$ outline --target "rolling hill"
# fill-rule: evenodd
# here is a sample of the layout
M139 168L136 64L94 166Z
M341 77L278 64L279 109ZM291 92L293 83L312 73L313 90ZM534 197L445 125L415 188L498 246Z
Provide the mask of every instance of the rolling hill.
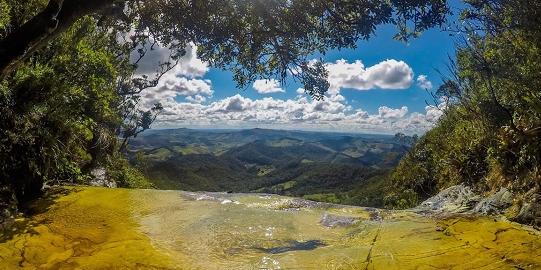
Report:
M136 138L130 142L129 158L131 162L147 175L157 188L199 191L261 192L305 197L316 200L376 206L381 204L381 198L372 194L365 195L362 190L376 190L388 170L396 165L400 159L409 149L409 145L400 142L390 135L373 135L256 129L240 130L209 130L172 129L168 130L154 130ZM359 194L363 194L363 198L359 198Z

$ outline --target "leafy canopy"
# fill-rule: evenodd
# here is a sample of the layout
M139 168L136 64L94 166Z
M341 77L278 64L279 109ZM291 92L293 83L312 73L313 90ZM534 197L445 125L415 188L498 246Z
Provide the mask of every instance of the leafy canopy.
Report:
M436 93L440 96L444 96L449 103L444 115L436 127L427 133L404 159L391 176L395 186L387 198L387 204L392 207L409 207L445 188L457 184L467 184L482 192L498 190L504 187L519 195L516 207L534 205L541 191L541 119L541 28L539 13L541 2L530 0L468 0L468 7L461 15L462 21L457 31L463 34L464 39L457 48L457 59L453 66L453 77L446 80ZM518 221L540 224L539 218L516 215Z
M283 80L289 74L295 75L304 84L308 93L317 98L321 98L327 89L326 74L321 63L309 64L307 59L315 54L323 54L330 49L355 47L356 40L370 38L378 25L392 24L397 26L397 39L406 40L429 28L443 23L449 8L444 0L419 1L415 0L345 0L337 1L319 0L315 1L303 0L156 0L152 1L136 0L115 1L93 0L51 0L46 8L28 21L29 25L43 16L45 20L53 18L53 27L40 32L40 27L30 28L40 40L24 44L33 37L16 39L17 29L6 35L2 44L15 50L38 44L63 31L81 14L93 14L100 20L100 24L124 39L126 48L143 55L149 47L162 46L171 49L171 63L185 54L186 45L192 41L198 46L200 57L214 66L231 70L240 88L258 78L276 77ZM0 50L0 67L6 64L1 62L11 52ZM22 24L21 29L28 30ZM58 13L49 14L51 10ZM31 31L24 36L32 35Z

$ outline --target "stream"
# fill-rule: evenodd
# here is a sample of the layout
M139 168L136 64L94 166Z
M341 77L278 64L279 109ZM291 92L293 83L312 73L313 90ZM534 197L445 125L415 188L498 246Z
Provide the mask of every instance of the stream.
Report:
M409 269L541 269L541 233L527 227L498 218L457 215L428 215L408 210L396 211L328 204L275 195L255 194L237 194L149 190L112 189L89 187L69 187L36 202L31 207L32 216L17 219L13 231L2 235L0 245L0 269Z

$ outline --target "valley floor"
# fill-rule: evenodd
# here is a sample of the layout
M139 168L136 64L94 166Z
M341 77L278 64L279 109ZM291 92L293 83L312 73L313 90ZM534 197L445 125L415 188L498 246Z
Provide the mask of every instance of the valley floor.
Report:
M59 196L51 195L35 203L32 217L17 219L15 229L9 236L4 234L0 247L0 269L75 269L124 269L128 268L151 269L474 269L541 269L541 238L539 232L518 224L493 218L458 215L437 216L423 215L410 211L393 211L326 204L276 195L211 193L171 191L114 189L78 187L63 189Z

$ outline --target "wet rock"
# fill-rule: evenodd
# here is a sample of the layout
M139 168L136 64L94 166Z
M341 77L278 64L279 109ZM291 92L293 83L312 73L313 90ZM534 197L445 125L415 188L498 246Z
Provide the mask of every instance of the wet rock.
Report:
M458 185L449 188L430 198L417 207L412 210L418 213L431 215L432 214L445 214L488 215L500 215L505 214L507 218L519 223L541 227L541 194L538 188L534 188L519 198L522 203L518 207L513 203L515 200L515 196L510 190L503 188L489 196L483 197L476 194L468 187L463 185Z
M2 233L2 231L7 230L11 227L15 219L15 216L17 212L17 201L15 197L14 192L7 186L0 186L0 236Z
M353 225L357 223L361 219L354 217L342 216L330 214L328 213L324 213L320 221L320 224L326 227L332 228L337 227L345 227Z
M541 227L541 195L537 189L533 189L525 194L524 198L524 202L520 208L519 213L512 220L525 224L529 224L537 227Z
M513 202L513 194L509 190L505 188L501 188L499 191L483 199L474 207L473 212L486 215L502 214L505 210L511 206Z
M217 197L210 193L202 192L181 192L182 195L187 198L191 200L202 201L221 201Z
M292 199L284 199L280 201L279 201L273 205L273 208L281 210L298 210L308 208L315 208L319 207L323 205L323 203L306 200L302 199L294 198Z
M270 202L287 199L283 197L260 198L258 194L214 195L243 202L239 207L229 208L215 202L186 200L179 191L168 191L125 189L109 189L86 187L69 187L73 191L63 196L61 200L47 200L48 210L28 217L26 230L14 235L12 239L0 244L0 269L20 269L23 261L23 267L31 269L69 268L94 269L252 269L325 269L330 268L353 269L423 269L429 266L435 269L480 269L489 267L495 269L541 269L541 235L530 228L506 220L458 216L451 218L425 217L406 210L396 211L381 211L384 218L380 223L366 221L368 213L366 208L337 206L330 206L295 212L278 211L265 206ZM316 224L325 213L341 216L359 216L361 221L351 227L332 229ZM249 203L260 203L265 207L252 207ZM265 235L272 230L272 238Z
M427 211L436 212L459 213L463 213L468 211L472 209L481 199L481 197L473 192L470 188L464 185L458 185L447 188L436 195L430 198L425 201L419 206L413 210L420 212Z
M277 260L266 256L264 256L261 260L259 265L257 269L272 270L277 270L281 269L280 264L281 263Z
M93 177L89 184L92 186L106 187L111 188L116 188L117 186L116 182L110 178L106 171L104 167L100 167L93 169L90 173Z
M216 201L220 202L221 201L219 197L218 199L217 193L203 192L181 192L182 195L189 199L199 201Z
M240 204L238 201L231 199L231 195L235 195L233 193L217 192L182 192L181 194L186 198L191 200L200 201L214 201L218 202L222 204L229 204L231 203L236 204Z
M366 208L366 209L369 213L370 220L373 221L382 221L383 219L383 218L380 212L382 210L375 208Z

